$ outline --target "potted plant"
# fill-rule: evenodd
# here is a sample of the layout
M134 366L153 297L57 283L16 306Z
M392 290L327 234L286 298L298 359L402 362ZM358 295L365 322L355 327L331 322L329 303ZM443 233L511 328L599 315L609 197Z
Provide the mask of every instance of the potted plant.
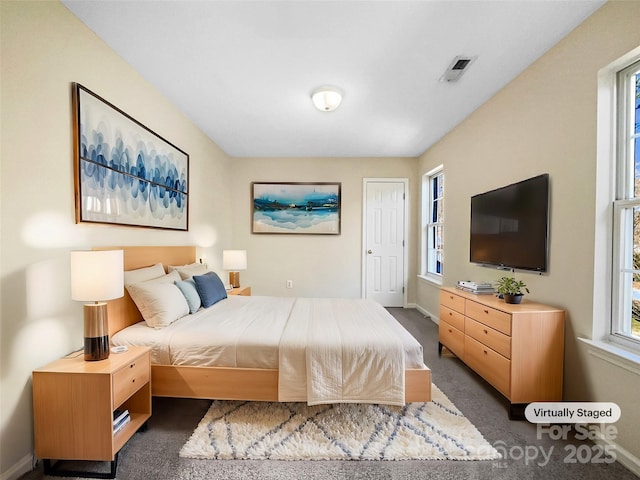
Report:
M525 292L530 293L525 283L512 277L508 277L504 276L497 280L496 285L498 293L503 297L506 303L514 304L518 304L520 303Z

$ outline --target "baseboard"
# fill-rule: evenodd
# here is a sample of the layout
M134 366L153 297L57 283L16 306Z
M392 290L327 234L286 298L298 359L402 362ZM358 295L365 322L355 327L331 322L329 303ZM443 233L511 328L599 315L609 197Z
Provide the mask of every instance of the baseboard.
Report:
M632 472L635 475L640 477L640 459L616 443L606 438L596 438L594 443L604 446L609 446L611 450L615 451L617 461Z
M414 307L415 308L426 317L429 317L434 323L438 325L439 323L439 318L428 311L416 303Z
M7 471L0 473L0 480L17 480L21 476L33 469L33 456L30 454L26 455L12 466Z

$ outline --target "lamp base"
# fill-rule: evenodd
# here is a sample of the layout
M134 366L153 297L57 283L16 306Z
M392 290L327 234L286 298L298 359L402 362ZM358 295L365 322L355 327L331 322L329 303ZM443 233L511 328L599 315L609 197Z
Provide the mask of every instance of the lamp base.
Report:
M229 272L229 282L233 288L238 288L240 287L239 276L239 272L235 271L237 272Z
M97 361L107 359L109 356L110 351L109 342L109 337L105 335L101 337L84 337L84 361Z
M107 304L103 302L99 303L89 304L84 304L84 361L96 361L103 360L109 357L110 350L109 345L107 314Z

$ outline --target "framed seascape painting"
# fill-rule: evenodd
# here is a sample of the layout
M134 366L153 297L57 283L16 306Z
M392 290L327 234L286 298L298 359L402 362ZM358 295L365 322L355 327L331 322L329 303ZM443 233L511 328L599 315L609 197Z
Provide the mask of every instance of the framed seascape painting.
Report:
M75 84L74 92L75 136L75 194L77 222L91 222L179 230L188 230L188 197L189 155L116 107L79 84Z
M253 182L252 187L252 202L253 206L252 221L252 232L258 234L312 234L339 235L341 223L341 183L277 183L267 182L263 183Z

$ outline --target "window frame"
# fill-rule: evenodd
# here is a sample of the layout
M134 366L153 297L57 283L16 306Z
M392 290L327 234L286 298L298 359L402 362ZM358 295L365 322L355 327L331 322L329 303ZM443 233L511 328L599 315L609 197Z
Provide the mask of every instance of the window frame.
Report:
M640 352L640 336L632 335L631 324L633 288L633 277L640 274L640 270L634 270L634 209L640 209L640 192L635 192L635 163L640 160L635 158L634 149L634 141L640 137L640 133L635 133L635 112L636 82L632 80L640 73L640 58L635 58L616 72L615 87L615 118L617 125L615 136L615 197L613 201L612 262L611 318L608 335L609 341Z
M432 262L438 257L431 253L438 250L435 246L431 247L434 242L435 231L439 228L444 231L444 200L446 187L444 181L445 177L443 165L439 165L423 175L423 212L422 239L421 243L422 247L422 254L421 277L442 285L444 272L444 240L440 249L440 273ZM442 182L442 194L439 198L434 198L434 180L439 177ZM433 212L437 201L441 202L442 213L440 221L433 221Z

